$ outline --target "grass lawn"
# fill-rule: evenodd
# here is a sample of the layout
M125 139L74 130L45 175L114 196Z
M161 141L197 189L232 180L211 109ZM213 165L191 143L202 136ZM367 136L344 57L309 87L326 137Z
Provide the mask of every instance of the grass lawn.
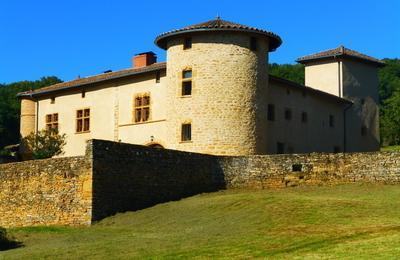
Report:
M381 147L381 151L400 151L400 145L396 146L391 146Z
M252 258L256 257L279 258L380 258L384 259L400 257L400 186L382 185L353 184L330 187L305 187L276 190L248 191L244 190L231 190L199 195L178 201L158 205L144 210L120 214L106 219L89 228L42 227L11 229L10 234L23 243L25 247L0 252L0 259L95 259L130 258Z

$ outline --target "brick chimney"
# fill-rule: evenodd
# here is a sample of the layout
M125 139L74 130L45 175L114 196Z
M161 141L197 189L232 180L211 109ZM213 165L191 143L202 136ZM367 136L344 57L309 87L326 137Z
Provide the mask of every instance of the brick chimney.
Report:
M156 54L150 51L151 52L146 52L137 54L133 57L132 61L133 63L133 67L138 68L148 66L152 64L156 63L157 59Z

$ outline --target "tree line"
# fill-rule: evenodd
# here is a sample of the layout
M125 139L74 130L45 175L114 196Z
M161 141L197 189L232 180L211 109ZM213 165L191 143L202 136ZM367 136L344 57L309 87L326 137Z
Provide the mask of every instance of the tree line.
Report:
M386 66L379 71L379 87L380 107L381 141L383 145L400 145L400 59L384 59ZM20 138L19 133L20 107L20 103L16 95L20 92L36 89L62 82L60 79L54 76L44 77L39 80L33 81L22 81L9 84L0 84L0 149L7 145L19 143ZM304 84L304 66L300 64L279 64L273 63L269 65L269 73L275 76L290 80L300 84Z

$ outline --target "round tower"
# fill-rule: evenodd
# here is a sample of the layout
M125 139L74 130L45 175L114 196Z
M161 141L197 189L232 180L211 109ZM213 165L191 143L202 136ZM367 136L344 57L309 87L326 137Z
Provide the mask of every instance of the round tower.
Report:
M268 83L268 52L276 49L281 43L279 36L266 31L218 19L165 33L156 38L155 43L160 47L167 50L167 114L168 148L188 151L221 155L235 155L258 154L266 153L266 106L265 102Z
M20 134L22 138L28 136L30 133L35 132L35 127L36 107L35 109L36 103L32 99L26 98L21 98L21 104L20 125Z

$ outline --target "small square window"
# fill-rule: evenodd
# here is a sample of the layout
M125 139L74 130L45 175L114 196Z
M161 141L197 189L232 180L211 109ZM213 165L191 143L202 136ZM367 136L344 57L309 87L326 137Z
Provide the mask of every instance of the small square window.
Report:
M191 124L182 124L181 133L181 141L191 141Z
M192 70L184 70L182 74L182 78L184 79L188 79L192 78Z
M334 116L333 115L329 115L329 125L330 127L334 127Z
M250 47L251 51L257 51L257 38L255 37L251 37L250 42Z
M308 116L307 112L305 112L303 111L301 115L301 122L304 123L308 122Z
M285 114L284 115L286 120L291 120L292 118L292 113L291 109L287 108L285 110Z
M184 39L184 43L183 48L184 50L192 48L192 38L190 37L188 37Z
M267 117L268 121L274 121L275 119L275 106L272 104L268 104Z

